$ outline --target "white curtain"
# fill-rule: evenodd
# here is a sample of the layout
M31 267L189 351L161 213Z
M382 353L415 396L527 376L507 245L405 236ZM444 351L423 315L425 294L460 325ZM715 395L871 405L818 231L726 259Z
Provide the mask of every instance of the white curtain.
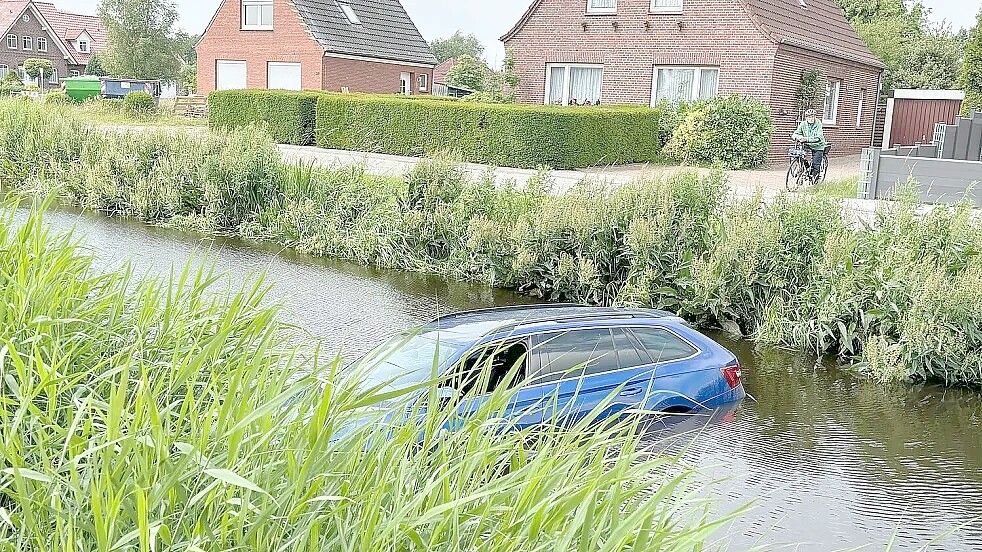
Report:
M569 103L572 104L575 102L582 106L585 103L594 104L600 100L602 83L602 69L598 68L571 67L570 72L569 95Z
M590 7L594 9L612 9L616 7L616 0L590 0Z
M550 83L549 104L555 105L559 105L563 103L563 98L565 77L566 67L552 67L550 71Z
M703 100L712 98L717 96L719 71L716 69L701 69L699 99Z
M658 101L667 101L671 103L687 102L692 100L692 94L695 76L695 69L658 69L658 81L656 95Z

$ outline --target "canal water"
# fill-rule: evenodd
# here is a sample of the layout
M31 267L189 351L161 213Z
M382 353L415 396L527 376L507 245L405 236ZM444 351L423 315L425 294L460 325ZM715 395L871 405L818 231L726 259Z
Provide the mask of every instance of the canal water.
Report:
M747 389L753 397L732 412L689 419L651 437L701 472L721 513L750 504L752 509L720 534L719 544L738 551L760 545L791 550L885 550L892 541L894 550L982 551L982 399L977 393L933 387L884 386L860 379L828 362L775 350L757 350L750 344L716 334L744 363ZM365 352L391 334L450 311L529 301L523 297L474 285L448 283L425 276L378 270L294 255L288 251L231 240L201 239L145 225L65 212L49 212L46 220L56 230L74 229L76 238L95 255L101 270L129 264L137 275L162 276L191 262L212 264L228 285L238 287L265 272L271 300L282 305L284 319L295 324L328 350L351 358Z

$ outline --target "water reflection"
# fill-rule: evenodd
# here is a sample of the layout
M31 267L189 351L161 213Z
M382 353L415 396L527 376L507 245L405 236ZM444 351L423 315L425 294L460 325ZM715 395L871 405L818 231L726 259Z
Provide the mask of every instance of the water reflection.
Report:
M756 351L747 344L716 336L742 358L749 392L754 396L733 412L718 413L709 419L692 417L653 428L651 437L701 470L724 513L756 499L756 509L730 526L722 538L738 551L755 545L787 543L800 550L825 550L861 547L865 550L883 550L896 532L896 550L916 550L956 526L966 527L928 550L982 550L982 401L976 393L925 387L886 387L859 380L827 364L778 351ZM326 350L352 356L363 354L392 334L446 312L527 301L512 294L410 274L372 270L341 263L300 257L276 248L247 246L235 240L190 239L187 235L93 216L53 211L46 219L54 228L77 228L77 237L96 255L100 268L114 268L129 262L138 276L166 274L193 258L200 262L206 254L229 286L238 287L265 270L272 300L283 305L285 318L321 340Z

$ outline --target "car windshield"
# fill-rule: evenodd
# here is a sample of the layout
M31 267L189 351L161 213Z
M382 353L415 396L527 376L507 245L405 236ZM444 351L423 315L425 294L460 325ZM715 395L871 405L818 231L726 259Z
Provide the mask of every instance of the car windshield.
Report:
M435 375L441 374L449 361L458 353L465 349L466 345L443 340L436 331L423 335L416 333L408 333L395 336L371 352L356 364L354 369L362 380L362 384L369 388L383 386L393 390L402 389L425 383Z

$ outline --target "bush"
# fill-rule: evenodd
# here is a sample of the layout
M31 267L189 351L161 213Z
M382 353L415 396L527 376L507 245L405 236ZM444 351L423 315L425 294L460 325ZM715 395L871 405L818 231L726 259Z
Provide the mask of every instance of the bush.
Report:
M146 116L155 113L157 109L157 105L155 99L148 92L133 92L124 97L123 104L126 110L133 116Z
M51 92L45 95L44 98L45 103L55 105L63 105L73 103L73 101L71 97L67 95L67 93L58 91L60 92Z
M509 167L570 169L597 165L656 161L661 151L658 137L660 110L635 107L595 107L569 108L549 106L500 105L432 100L423 102L396 96L350 95L324 94L319 97L317 109L317 145L326 148L366 151L399 155L422 156L448 150L464 161Z
M684 106L678 125L665 149L665 154L678 162L696 164L719 164L728 169L741 169L756 168L766 163L774 129L773 119L767 106L755 99L734 95L725 97L720 97Z
M218 130L230 130L254 125L263 126L272 136L277 143L300 145L314 145L317 99L322 94L315 92L299 92L258 90L214 91L209 97L209 121L211 128Z

